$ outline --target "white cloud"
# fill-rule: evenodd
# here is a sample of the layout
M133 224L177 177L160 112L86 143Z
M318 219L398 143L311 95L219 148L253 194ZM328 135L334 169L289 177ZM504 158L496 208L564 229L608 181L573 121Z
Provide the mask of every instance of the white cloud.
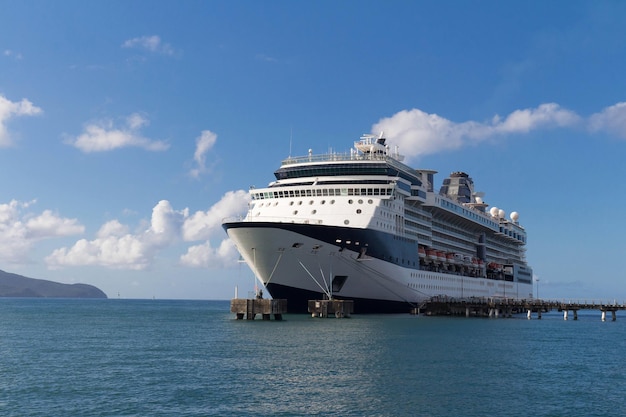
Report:
M209 258L213 259L224 258L219 263L223 265L232 264L237 258L236 251L229 247L229 243L223 243L214 251L208 238L221 228L221 219L240 214L247 204L247 194L242 190L228 193L206 212L199 212L190 217L188 209L174 210L168 200L162 200L153 208L150 223L143 229L134 234L129 232L129 228L116 220L109 221L102 226L93 240L80 239L71 247L64 247L53 251L45 260L50 268L86 265L101 266L113 269L123 269L140 270L149 268L160 251L181 242L208 239L205 244L191 247L186 255L181 256L181 264L188 266L204 265L202 262Z
M48 266L54 268L65 266L92 265L102 266L115 269L123 269L140 270L149 267L155 255L162 249L174 243L179 240L181 224L187 215L186 209L182 211L175 211L167 200L161 200L153 209L150 223L146 230L136 234L129 233L127 227L115 220L105 223L98 232L95 240L80 239L75 245L70 248L63 247L52 252L46 259Z
M6 124L12 117L39 115L42 111L41 108L34 106L33 103L26 99L23 99L18 102L12 102L0 94L0 147L7 147L12 145L13 141L7 129Z
M187 253L181 256L180 260L182 265L197 268L218 268L231 267L236 265L239 254L233 242L229 239L223 239L217 248L212 247L210 242L208 241L203 244L192 246L188 249Z
M373 133L385 132L385 136L406 153L408 158L441 151L458 149L464 146L478 143L501 135L525 133L542 128L571 127L580 124L582 118L573 112L562 108L556 103L547 103L533 109L516 110L503 119L496 115L490 122L484 123L472 121L456 123L435 114L429 114L418 109L406 110L401 111L390 117L382 119L371 128Z
M221 231L221 222L226 218L245 213L249 200L249 194L242 190L236 191L229 191L215 204L206 212L200 211L195 213L184 222L182 232L182 236L185 241L194 241L208 239L217 231Z
M155 34L151 36L145 36L133 38L125 41L122 45L122 47L127 48L137 48L146 50L152 52L167 55L173 55L175 52L171 45L166 43L162 43L161 38Z
M216 134L208 130L204 130L198 138L196 138L196 149L194 155L194 159L197 164L197 168L195 168L190 171L190 175L197 178L201 174L206 171L206 155L216 142L217 138Z
M85 228L75 219L61 217L48 209L39 214L32 213L29 209L36 201L22 202L13 200L5 204L0 204L0 261L17 264L28 262L28 256L35 243L44 240L82 234Z
M614 134L621 138L626 139L626 102L621 102L603 109L602 112L592 115L589 120L589 127L591 131L602 131Z
M163 151L168 149L169 145L163 141L154 141L141 136L139 129L147 125L149 121L138 113L129 116L126 120L126 126L121 128L114 127L112 120L105 120L96 122L86 125L83 133L77 137L68 139L66 143L71 145L86 153L108 151L125 147L139 147L151 151Z

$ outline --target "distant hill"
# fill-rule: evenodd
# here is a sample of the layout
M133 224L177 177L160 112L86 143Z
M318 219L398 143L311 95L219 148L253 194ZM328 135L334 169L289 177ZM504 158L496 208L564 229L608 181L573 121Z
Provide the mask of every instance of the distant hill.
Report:
M106 294L96 287L86 284L64 284L46 280L30 278L0 270L0 297L17 297L40 298L107 298Z

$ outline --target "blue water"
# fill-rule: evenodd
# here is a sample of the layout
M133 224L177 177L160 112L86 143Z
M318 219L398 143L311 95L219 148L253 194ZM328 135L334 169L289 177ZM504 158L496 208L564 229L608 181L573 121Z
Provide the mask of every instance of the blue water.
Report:
M354 316L349 319L314 319L304 315L287 315L283 321L236 321L226 301L77 300L0 299L0 416L460 416L626 416L626 313L619 314L616 322L600 320L600 312L579 313L579 321L564 321L557 312L528 320L525 316L509 319L418 317L408 315Z

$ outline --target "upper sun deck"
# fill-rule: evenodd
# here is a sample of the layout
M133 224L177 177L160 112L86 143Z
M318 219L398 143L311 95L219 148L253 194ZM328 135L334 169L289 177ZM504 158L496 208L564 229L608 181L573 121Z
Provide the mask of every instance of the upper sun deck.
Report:
M417 171L401 162L404 158L396 150L392 152L385 143L385 138L369 135L363 135L360 141L354 142L354 148L348 153L340 153L334 152L323 154L314 154L310 148L308 155L304 156L290 157L282 161L280 169L275 173L278 179L285 178L284 174L299 171L298 177L309 176L334 175L370 175L374 174L381 175L389 175L405 177L415 183L421 182ZM329 168L320 168L325 165ZM344 168L338 171L339 166ZM379 168L374 170L374 166Z

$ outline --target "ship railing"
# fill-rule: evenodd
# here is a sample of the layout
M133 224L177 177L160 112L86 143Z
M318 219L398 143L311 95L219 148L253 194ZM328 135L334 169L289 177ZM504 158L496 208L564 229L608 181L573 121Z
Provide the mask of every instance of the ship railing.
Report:
M411 170L411 168L388 155L372 153L367 154L359 153L330 153L328 154L320 154L294 157L290 157L282 161L282 166L308 163L315 162L326 162L359 161L384 161L397 168L403 170Z

